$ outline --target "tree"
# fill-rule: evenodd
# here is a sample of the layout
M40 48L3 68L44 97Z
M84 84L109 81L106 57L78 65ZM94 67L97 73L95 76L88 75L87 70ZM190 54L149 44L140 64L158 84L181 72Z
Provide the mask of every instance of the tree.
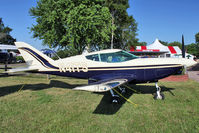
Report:
M168 46L168 42L167 42L160 40L159 41L160 43L166 46Z
M195 34L195 42L199 44L199 32Z
M139 42L138 41L137 46L146 46L148 44L145 42Z
M111 44L111 48L120 48L125 49L134 43L135 45L136 40L137 32L136 34L137 28L137 24L133 16L129 16L127 12L127 10L129 7L129 5L128 0L105 0L105 7L106 5L109 9L112 17L112 24L113 28L112 29Z
M108 42L110 39L111 29L115 28L111 26L111 15L108 8L103 6L103 0L45 0L39 0L36 7L32 7L30 10L30 15L36 18L37 24L32 26L31 30L33 33L33 37L38 38L42 40L44 45L48 45L50 47L68 47L65 49L69 49L75 51L74 54L81 54L85 47L88 46L89 48L97 46L99 47Z
M129 19L128 23L124 24L126 25L122 27L124 28L121 28L122 31L121 36L122 37L120 42L120 40L117 41L119 42L115 44L118 44L118 46L116 45L117 48L126 49L126 50L133 46L140 45L139 41L138 43L139 39L136 38L137 34L136 32L137 30L137 23L136 23L134 18L132 16L129 16L128 20ZM119 34L116 36L120 36Z
M187 52L196 56L199 57L199 32L195 34L195 43L190 44L186 46Z
M10 34L10 32L13 30L7 26L5 27L4 23L3 22L2 18L0 18L0 44L7 44L14 45L14 42L16 42L16 38L15 40Z
M196 43L192 43L186 46L187 53L194 54L192 55L197 55L198 53L197 48L197 44Z
M186 46L187 52L196 56L199 57L199 33L196 33L195 36L195 42L197 43L193 43Z
M194 54L198 57L199 57L199 32L195 34L195 38L196 46L195 44L196 54Z

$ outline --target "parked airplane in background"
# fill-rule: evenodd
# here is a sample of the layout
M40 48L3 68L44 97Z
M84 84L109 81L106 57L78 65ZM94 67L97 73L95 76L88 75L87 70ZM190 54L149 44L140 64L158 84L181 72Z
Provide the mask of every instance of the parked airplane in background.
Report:
M15 62L16 60L15 56L17 55L13 52L8 52L8 50L17 50L17 47L13 45L0 44L0 61L1 63L5 63L7 61L9 63Z
M192 60L185 59L165 58L139 58L136 56L125 51L117 49L112 49L99 51L85 54L79 55L57 60L53 60L36 49L29 45L23 42L16 42L15 44L28 65L28 68L12 69L9 72L25 71L56 75L70 77L80 78L84 79L88 79L89 83L88 85L74 88L76 90L83 90L95 92L101 92L110 91L113 97L115 96L112 89L117 87L121 88L120 86L127 83L131 84L142 83L155 82L156 84L157 94L156 99L161 99L164 97L160 92L160 88L157 84L158 80L166 77L173 74L181 71L184 66L188 67L197 63ZM113 101L118 102L114 99Z

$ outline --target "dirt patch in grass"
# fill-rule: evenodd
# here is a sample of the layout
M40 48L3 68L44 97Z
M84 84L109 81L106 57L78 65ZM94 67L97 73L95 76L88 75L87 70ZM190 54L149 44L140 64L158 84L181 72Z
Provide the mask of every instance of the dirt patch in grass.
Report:
M163 79L159 80L161 81L165 81L174 82L184 82L189 80L188 74L184 74L186 75L172 75Z

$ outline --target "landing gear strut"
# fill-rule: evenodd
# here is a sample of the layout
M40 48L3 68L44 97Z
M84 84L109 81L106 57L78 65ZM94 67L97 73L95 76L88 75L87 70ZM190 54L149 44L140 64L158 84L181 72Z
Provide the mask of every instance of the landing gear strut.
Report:
M156 100L159 99L164 100L165 97L163 93L161 93L161 88L159 87L157 81L155 84L157 90L154 96L155 101Z
M111 102L117 104L119 104L120 100L119 96L114 94L113 90L111 88L110 92L112 96Z

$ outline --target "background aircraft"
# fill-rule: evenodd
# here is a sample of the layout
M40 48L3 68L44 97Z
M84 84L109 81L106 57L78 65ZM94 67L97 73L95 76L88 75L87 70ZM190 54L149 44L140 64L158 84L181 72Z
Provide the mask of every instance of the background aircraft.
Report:
M0 62L4 62L3 63L7 60L9 63L13 61L11 60L15 59L12 57L16 56L14 54L14 52L8 52L8 50L17 50L17 47L13 45L10 45L0 44Z

